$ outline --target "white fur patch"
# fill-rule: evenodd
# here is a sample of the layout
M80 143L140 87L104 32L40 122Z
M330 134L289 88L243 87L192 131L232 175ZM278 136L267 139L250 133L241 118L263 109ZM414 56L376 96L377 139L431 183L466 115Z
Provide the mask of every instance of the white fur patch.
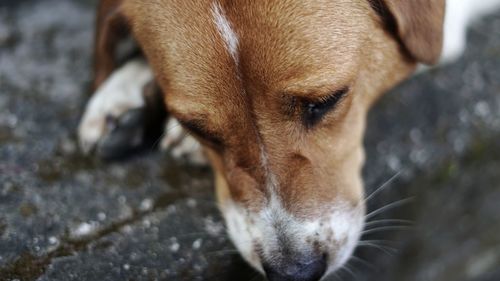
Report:
M212 13L217 29L224 41L227 49L229 53L237 65L238 63L238 37L231 25L224 12L222 8L218 2L214 2L212 6Z
M446 10L444 28L444 36L443 49L441 57L441 62L444 63L450 62L461 56L465 49L466 45L466 34L468 25L479 17L492 12L500 8L500 0L447 0L446 5Z
M175 158L182 158L186 159L190 163L202 165L207 164L207 160L203 153L200 143L185 131L180 124L175 118L171 117L166 123L164 131L164 135L161 141L160 145L161 149L166 150L171 150L171 155Z
M164 132L165 136L162 139L160 145L161 149L168 149L176 145L181 141L185 134L184 130L176 118L169 118L165 125Z
M333 213L330 219L330 224L335 226L334 229L334 237L336 241L340 241L345 238L345 244L337 249L337 258L334 264L330 266L329 270L336 270L344 265L348 261L355 249L359 241L364 224L364 212L356 208L354 209L344 209Z
M262 265L258 256L255 251L253 243L254 239L262 238L262 232L258 227L250 222L250 217L244 209L229 199L221 208L226 224L227 231L234 245L235 245L239 252L246 261L256 269L262 273L264 273Z
M107 116L117 117L131 109L138 108L144 105L144 99L142 94L143 86L153 79L153 75L151 70L145 61L141 59L135 59L128 62L123 66L114 72L101 86L91 98L87 105L78 129L78 135L81 147L84 151L88 151L103 137L106 132L106 120Z
M225 218L228 232L233 242L244 258L258 270L262 272L261 258L268 260L275 260L280 253L280 237L285 236L287 241L291 242L294 251L306 255L315 250L312 241L317 241L322 248L329 256L330 263L327 272L331 272L341 267L349 259L357 244L362 230L364 217L364 209L349 206L342 203L335 204L331 211L314 220L301 220L286 211L276 196L272 195L266 207L258 213L250 213L242 207L229 199L222 207L222 212ZM253 245L261 245L260 251L262 256L259 257Z

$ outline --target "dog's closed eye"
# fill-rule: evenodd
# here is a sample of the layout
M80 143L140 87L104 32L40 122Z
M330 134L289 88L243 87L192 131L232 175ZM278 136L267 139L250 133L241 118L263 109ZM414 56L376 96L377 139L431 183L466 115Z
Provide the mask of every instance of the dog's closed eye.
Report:
M311 128L317 124L329 111L333 110L336 106L348 92L349 89L346 87L342 89L334 92L330 95L318 101L311 101L306 100L302 101L301 105L302 115L302 121L306 128Z
M223 148L223 143L219 136L212 132L206 129L205 127L201 125L199 121L193 120L179 120L179 122L186 130L192 134L201 141L213 148L219 150Z

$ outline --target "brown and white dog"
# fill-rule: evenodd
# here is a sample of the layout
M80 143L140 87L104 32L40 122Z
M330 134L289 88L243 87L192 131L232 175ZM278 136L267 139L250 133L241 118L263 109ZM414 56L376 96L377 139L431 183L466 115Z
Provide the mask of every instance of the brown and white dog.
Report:
M119 118L127 112L144 106L143 87L154 79L164 94L165 107L171 117L169 128L177 122L201 144L214 170L217 198L231 238L243 257L270 280L317 280L343 266L353 252L363 227L365 210L363 186L360 173L364 159L362 140L368 110L380 95L413 73L419 63L433 64L439 61L443 43L443 25L445 14L445 0L276 0L260 1L238 0L101 0L98 13L95 59L95 94L89 103L79 128L79 136L83 149L88 151L98 146L109 131L109 120ZM142 51L145 59L132 59L119 66L116 60L117 46L129 31ZM449 25L458 31L444 39L448 57L454 57L463 50L466 16L460 23ZM174 145L182 135L181 127L168 132L163 142L165 146ZM178 155L188 151L193 145L178 145L174 150ZM470 0L450 0L448 5L465 5ZM141 140L130 139L134 144Z

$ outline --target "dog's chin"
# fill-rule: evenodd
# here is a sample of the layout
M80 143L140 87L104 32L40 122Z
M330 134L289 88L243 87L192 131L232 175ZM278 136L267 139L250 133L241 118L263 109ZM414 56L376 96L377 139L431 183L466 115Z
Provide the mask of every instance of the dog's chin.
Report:
M325 276L342 267L351 257L360 237L364 220L364 206L348 207L348 204L339 203L323 216L319 218L305 220L296 218L275 206L269 206L257 213L251 213L237 203L230 200L222 206L222 212L225 219L229 236L243 258L259 272L264 273L264 265L271 263L285 263L304 256L320 256L326 258L326 265ZM286 240L286 245L280 244Z

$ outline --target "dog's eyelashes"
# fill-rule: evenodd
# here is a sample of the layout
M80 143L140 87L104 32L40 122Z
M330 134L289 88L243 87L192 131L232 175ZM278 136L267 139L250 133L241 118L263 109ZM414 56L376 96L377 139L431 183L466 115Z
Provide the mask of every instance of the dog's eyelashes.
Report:
M212 147L218 150L222 148L223 147L223 143L221 139L215 134L209 131L199 124L199 122L195 121L191 121L179 120L179 122L187 131L191 133L202 141L206 143Z
M319 101L302 101L302 117L304 125L308 128L315 126L324 116L336 106L348 92L348 88L347 87L335 92L323 99Z

